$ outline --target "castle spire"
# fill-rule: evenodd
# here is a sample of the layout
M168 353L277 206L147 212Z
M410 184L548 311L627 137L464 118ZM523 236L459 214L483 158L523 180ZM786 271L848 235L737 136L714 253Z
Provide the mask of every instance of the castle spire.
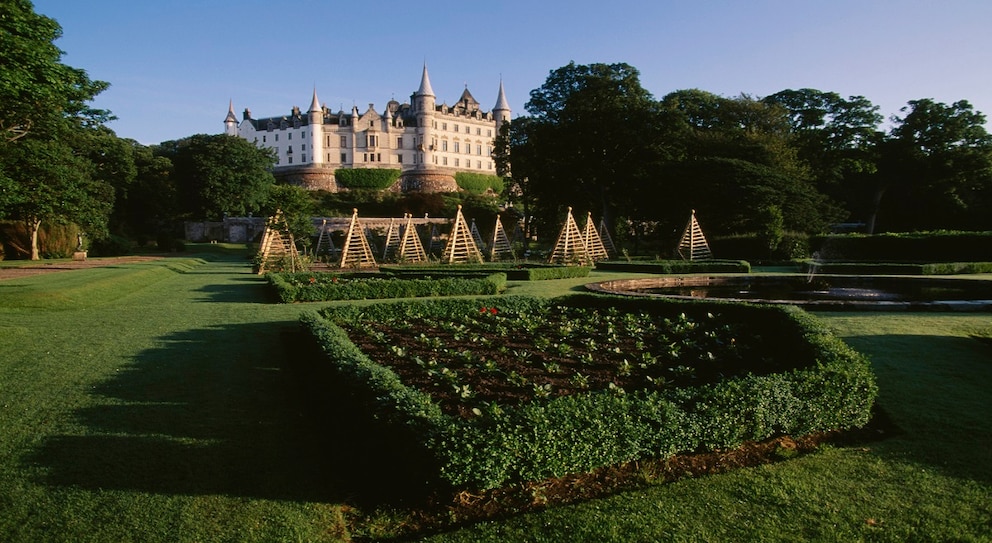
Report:
M429 96L434 97L435 95L430 83L427 67L425 61L423 68L422 79L418 90L416 95L421 96Z
M502 78L500 78L497 102L492 111L510 111L510 107L506 98L503 85Z
M231 99L229 103L229 110L225 119L225 123L228 122L232 122L237 123L238 121L233 109L233 99Z
M322 111L321 107L319 103L315 87L314 86L312 101L308 112L318 112Z

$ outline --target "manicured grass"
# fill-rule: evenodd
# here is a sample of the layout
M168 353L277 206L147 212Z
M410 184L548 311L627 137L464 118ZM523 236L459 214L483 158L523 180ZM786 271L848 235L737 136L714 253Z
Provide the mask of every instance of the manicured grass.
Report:
M387 488L392 480L339 461L363 437L338 419L312 416L299 379L298 314L305 306L267 303L266 284L235 249L222 247L163 261L0 281L0 541L340 541L381 538L403 532L403 510L354 499ZM988 541L992 530L992 402L992 346L969 336L992 328L989 314L820 314L852 346L872 356L880 390L879 403L903 432L864 446L828 448L790 461L713 476L645 487L611 497L465 527L426 538L431 541ZM589 278L510 283L508 294L559 295L588 282L633 276L595 271Z

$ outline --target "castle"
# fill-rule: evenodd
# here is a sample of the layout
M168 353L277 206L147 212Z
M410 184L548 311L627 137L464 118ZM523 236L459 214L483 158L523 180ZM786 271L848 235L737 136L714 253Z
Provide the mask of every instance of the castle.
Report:
M391 189L400 191L451 192L458 190L454 175L457 171L496 175L496 167L492 155L495 138L502 124L510 119L511 112L500 80L496 105L488 112L481 111L480 105L466 88L454 106L437 105L425 63L419 88L405 104L390 99L382 113L377 112L372 103L363 114L354 105L350 113L334 112L320 105L315 88L309 110L305 112L294 106L290 115L255 119L247 108L240 123L234 113L232 99L225 122L225 134L241 137L261 147L275 150L277 158L273 173L278 179L314 190L340 191L345 189L335 178L335 170L354 168L381 168L401 170L400 178Z

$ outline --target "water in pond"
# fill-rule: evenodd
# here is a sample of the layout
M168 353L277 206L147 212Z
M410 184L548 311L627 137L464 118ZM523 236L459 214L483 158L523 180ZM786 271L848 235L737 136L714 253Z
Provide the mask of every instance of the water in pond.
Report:
M636 292L674 296L751 300L814 301L916 302L975 300L992 300L992 283L967 281L939 280L930 280L919 278L893 278L847 277L826 278L821 276L810 281L805 277L774 278L768 277L734 278L714 281L710 284L695 285L657 286L632 289Z

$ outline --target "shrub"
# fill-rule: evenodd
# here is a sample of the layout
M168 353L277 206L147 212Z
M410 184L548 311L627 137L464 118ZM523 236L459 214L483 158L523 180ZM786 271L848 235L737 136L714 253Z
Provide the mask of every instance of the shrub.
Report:
M132 249L132 244L130 240L124 237L115 235L111 235L103 239L95 240L91 243L90 251L93 256L107 257L125 255L130 253Z
M381 431L407 434L433 455L435 477L455 488L492 489L513 482L544 479L648 457L666 457L679 452L734 447L747 440L761 440L780 433L799 435L834 429L857 427L867 423L877 390L868 360L834 337L813 317L795 308L575 295L553 301L524 297L404 302L358 307L350 306L305 313L301 318L318 342L337 376L359 391L354 396L364 398L369 416ZM336 323L358 318L371 320L418 315L438 318L487 306L509 307L520 313L539 311L553 303L580 306L699 314L717 310L733 322L745 321L762 328L767 339L758 355L794 361L794 370L757 376L751 375L702 386L631 391L621 394L607 389L487 411L471 419L445 415L428 394L407 387L394 372L369 360Z
M274 288L280 301L285 303L342 300L472 295L489 295L501 293L506 287L506 274L498 273L481 276L402 279L383 274L367 273L346 273L342 274L320 273L271 273L266 276Z
M837 261L908 262L926 263L931 262L992 262L992 232L960 232L941 231L937 232L893 233L875 235L855 234L841 234L812 237L811 242L812 249L823 259Z
M504 183L502 178L498 176L469 172L455 172L455 180L459 188L468 192L475 194L482 194L491 191L500 194L504 189Z
M668 274L699 273L750 273L750 264L745 261L732 261L718 260L698 261L662 260L660 261L604 261L596 264L597 269L609 271L617 271L641 273Z
M386 169L357 168L353 169L339 169L335 171L335 178L339 184L349 189L364 189L383 190L388 188L394 184L399 178L401 171L397 169Z

